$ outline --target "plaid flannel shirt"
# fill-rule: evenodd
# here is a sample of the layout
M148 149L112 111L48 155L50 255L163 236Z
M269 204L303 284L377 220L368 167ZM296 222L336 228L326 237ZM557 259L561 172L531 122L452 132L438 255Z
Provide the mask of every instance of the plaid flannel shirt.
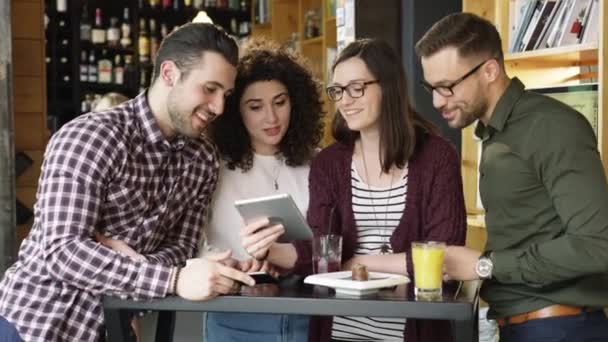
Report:
M34 223L30 234L22 243L17 261L6 273L0 285L0 315L14 324L24 341L99 341L104 337L102 295L112 295L139 300L165 296L170 286L170 277L176 266L195 256L206 210L217 182L219 162L214 145L204 139L196 140L178 136L170 142L164 138L147 102L145 92L137 97L108 111L84 115L68 123L53 136L46 151L38 188ZM145 255L146 260L134 260L100 244L93 237L97 230L106 236L124 241L139 253Z

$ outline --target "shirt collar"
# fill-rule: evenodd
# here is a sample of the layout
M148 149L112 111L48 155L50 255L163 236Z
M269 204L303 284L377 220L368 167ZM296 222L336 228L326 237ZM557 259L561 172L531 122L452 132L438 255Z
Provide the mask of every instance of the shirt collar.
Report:
M475 135L479 138L483 140L489 139L495 131L503 131L507 122L510 117L517 102L522 95L525 89L524 84L516 77L514 77L499 100L486 127L481 121L478 121L475 131Z
M139 119L142 129L143 138L153 144L161 144L174 151L180 151L188 144L190 139L184 136L178 135L170 141L165 138L161 130L157 120L150 107L147 98L147 90L139 94L135 99L135 108L136 114Z
M134 100L135 105L134 108L136 116L140 122L143 138L153 144L162 143L168 143L162 132L154 115L149 105L147 98L147 91L144 91L137 96Z

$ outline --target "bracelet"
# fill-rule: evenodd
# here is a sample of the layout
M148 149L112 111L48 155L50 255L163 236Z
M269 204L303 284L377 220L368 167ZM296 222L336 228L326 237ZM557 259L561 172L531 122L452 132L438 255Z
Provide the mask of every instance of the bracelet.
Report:
M182 269L181 267L177 267L175 271L172 285L172 292L173 294L177 294L177 285L179 276Z

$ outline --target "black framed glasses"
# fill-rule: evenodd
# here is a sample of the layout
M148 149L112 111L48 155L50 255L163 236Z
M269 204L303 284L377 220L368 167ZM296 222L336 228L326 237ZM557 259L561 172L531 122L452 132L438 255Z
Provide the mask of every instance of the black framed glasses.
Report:
M420 82L423 87L431 94L435 91L439 94L444 97L449 97L454 95L453 88L462 82L467 78L473 74L483 66L486 62L491 59L487 59L476 66L464 75L450 84L446 85L433 86L424 80Z
M336 102L341 100L345 91L346 91L351 98L359 98L363 96L366 88L369 84L379 83L379 80L373 80L369 81L360 81L349 83L348 85L344 86L333 85L326 88L326 92L330 100Z

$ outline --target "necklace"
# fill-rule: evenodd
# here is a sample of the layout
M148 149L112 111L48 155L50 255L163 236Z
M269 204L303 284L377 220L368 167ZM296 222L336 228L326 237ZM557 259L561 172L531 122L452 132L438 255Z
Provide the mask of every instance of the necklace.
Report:
M390 171L391 173L391 179L388 192L387 199L385 206L384 221L384 227L381 233L385 233L381 235L384 241L380 248L380 254L384 255L389 253L390 249L387 233L388 228L387 225L388 210L392 189L394 178L394 172ZM376 210L373 196L371 193L370 179L368 174L368 170L365 157L362 140L360 140L361 154L362 157L367 186L372 206L372 209L377 226L379 227L379 222Z
M280 164L279 165L275 167L273 178L273 183L275 191L278 191L279 189L278 178L280 174L282 168L284 164L284 162L282 158L277 158L280 160Z

